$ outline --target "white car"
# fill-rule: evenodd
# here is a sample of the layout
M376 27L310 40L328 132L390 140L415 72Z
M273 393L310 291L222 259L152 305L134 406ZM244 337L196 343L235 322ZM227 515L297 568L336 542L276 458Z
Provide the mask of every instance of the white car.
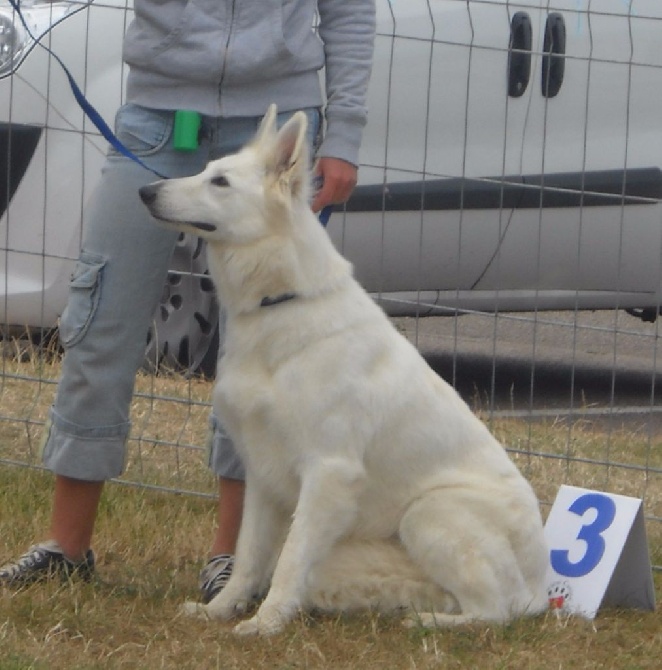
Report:
M470 310L627 309L649 320L657 316L662 298L662 124L659 117L662 106L662 4L657 0L379 0L375 66L369 93L369 120L361 155L360 183L347 207L333 214L328 229L337 245L355 265L357 276L391 314L440 314ZM14 327L52 328L66 302L68 279L81 241L81 207L98 179L106 143L76 103L63 70L50 54L36 43L5 0L0 0L0 289L0 322ZM109 123L121 101L125 68L121 62L121 39L131 16L131 0L105 0L93 3L24 1L21 5L29 31L66 64L90 101ZM204 253L196 240L181 240L155 321L150 359L165 357L195 368L212 353L217 308L206 272Z

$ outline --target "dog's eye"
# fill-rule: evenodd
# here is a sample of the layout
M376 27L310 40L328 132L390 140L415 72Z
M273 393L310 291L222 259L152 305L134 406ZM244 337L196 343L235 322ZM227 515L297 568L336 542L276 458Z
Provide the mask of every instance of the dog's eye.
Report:
M223 176L219 176L214 178L211 180L212 185L220 187L224 187L229 186L229 183L227 179Z

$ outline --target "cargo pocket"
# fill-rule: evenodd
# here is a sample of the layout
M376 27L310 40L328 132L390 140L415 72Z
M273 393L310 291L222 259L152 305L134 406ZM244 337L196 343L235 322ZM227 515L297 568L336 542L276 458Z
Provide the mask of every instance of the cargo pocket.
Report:
M70 285L69 297L67 305L61 317L59 326L60 340L64 348L70 348L82 340L86 333L98 307L101 289L101 276L106 261L102 258L82 251L74 270Z

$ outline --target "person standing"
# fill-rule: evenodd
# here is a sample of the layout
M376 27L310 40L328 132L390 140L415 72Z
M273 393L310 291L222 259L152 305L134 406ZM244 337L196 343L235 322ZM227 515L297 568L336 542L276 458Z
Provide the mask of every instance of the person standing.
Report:
M280 125L299 109L308 115L310 140L320 185L311 205L314 211L346 201L356 185L359 147L367 116L366 95L372 64L375 29L375 0L168 0L134 0L135 16L124 39L123 58L129 67L125 103L115 116L116 137L151 169L172 178L199 173L209 161L234 152L253 136L270 103L277 104ZM49 540L33 545L24 555L0 568L0 584L21 585L55 574L88 578L96 567L91 545L99 501L105 481L122 474L130 428L129 410L137 371L143 360L147 334L165 279L178 233L154 225L138 196L139 187L156 179L150 171L111 148L104 165L100 182L86 209L84 239L59 331L65 353L57 393L46 428L42 460L55 476ZM225 584L231 573L235 546L241 522L244 487L243 465L213 415L209 464L219 481L218 522L208 561L200 576L201 600L208 603ZM181 152L172 143L173 131L178 110L195 111L201 116L196 148Z

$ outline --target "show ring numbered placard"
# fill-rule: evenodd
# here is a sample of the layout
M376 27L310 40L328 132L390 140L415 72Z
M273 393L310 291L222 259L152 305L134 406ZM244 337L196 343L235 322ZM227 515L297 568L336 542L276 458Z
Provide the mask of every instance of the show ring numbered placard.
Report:
M545 525L545 536L550 552L550 563L547 581L550 607L570 614L578 614L592 619L601 606L622 607L655 610L655 600L650 559L644 521L642 500L638 499L563 485L560 489Z

